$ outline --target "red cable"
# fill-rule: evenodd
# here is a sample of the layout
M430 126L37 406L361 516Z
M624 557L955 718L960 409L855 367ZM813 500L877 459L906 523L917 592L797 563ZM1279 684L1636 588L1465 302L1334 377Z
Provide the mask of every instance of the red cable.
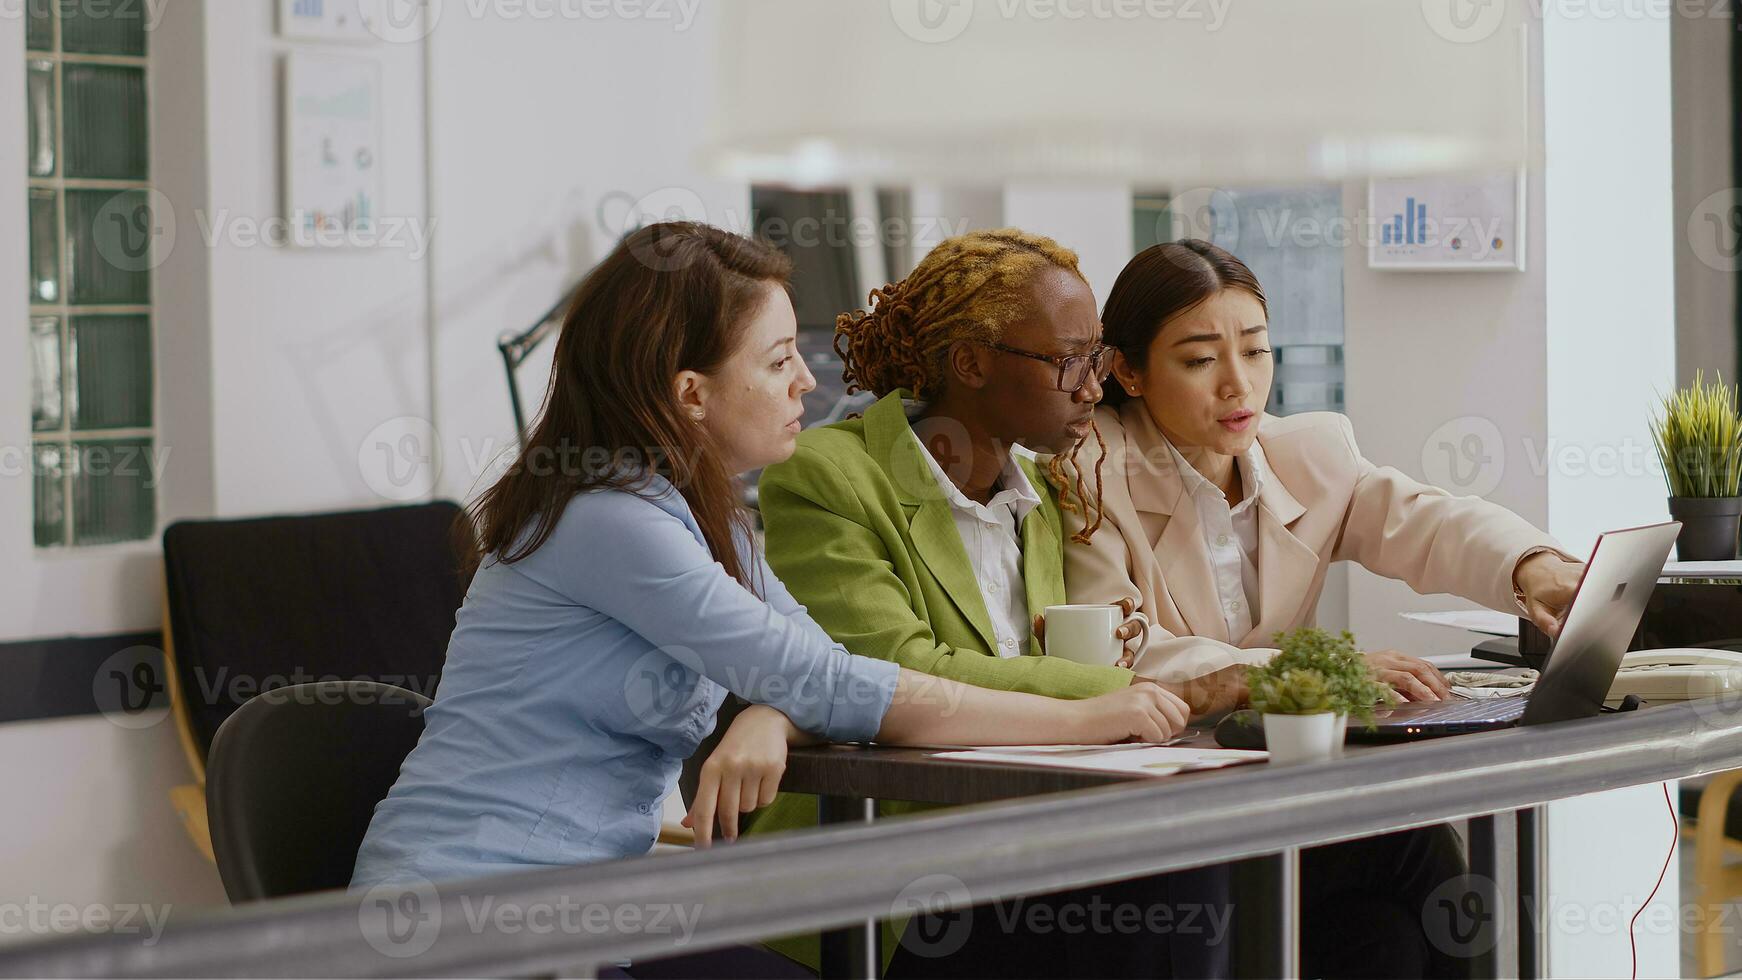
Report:
M1638 917L1651 903L1658 891L1666 874L1669 863L1673 860L1679 839L1679 820L1673 803L1670 798L1666 782L1661 786L1672 821L1672 841L1670 851L1660 872L1657 882L1645 901L1630 920L1629 931L1629 938L1632 963L1631 976L1637 980L1637 948L1634 930Z

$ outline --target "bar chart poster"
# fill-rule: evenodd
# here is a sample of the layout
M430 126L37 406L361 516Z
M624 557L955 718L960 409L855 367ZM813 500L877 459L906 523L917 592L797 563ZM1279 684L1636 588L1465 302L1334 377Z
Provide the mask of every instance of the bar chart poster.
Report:
M295 245L362 245L375 229L382 190L381 151L381 81L379 65L371 60L298 54L285 58L284 150L285 210Z
M372 7L374 0L279 0L278 7L279 34L286 39L324 41L375 42L380 38L371 30L370 19L374 14Z
M1525 260L1524 182L1522 173L1510 172L1476 177L1397 179L1372 180L1369 185L1368 215L1365 223L1371 269L1419 270L1522 271Z

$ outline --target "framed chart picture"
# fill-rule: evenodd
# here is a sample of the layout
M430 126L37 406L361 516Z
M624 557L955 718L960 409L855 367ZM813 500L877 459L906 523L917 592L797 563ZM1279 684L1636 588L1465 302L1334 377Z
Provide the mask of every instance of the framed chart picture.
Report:
M1368 209L1371 233L1368 244L1370 269L1410 271L1522 271L1525 267L1525 175L1523 170L1475 177L1376 179L1369 182Z
M284 210L296 244L351 244L357 234L373 230L383 189L381 162L381 77L379 64L366 58L342 58L295 53L285 58L284 75L283 138Z
M377 14L373 7L376 0L278 0L278 24L280 36L292 40L371 43L380 40L372 29L370 21Z

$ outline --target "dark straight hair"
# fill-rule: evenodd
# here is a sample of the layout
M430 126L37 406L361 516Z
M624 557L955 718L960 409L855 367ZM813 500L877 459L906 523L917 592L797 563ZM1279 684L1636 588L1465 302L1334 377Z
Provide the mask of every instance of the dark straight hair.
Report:
M677 403L674 380L680 370L714 374L742 343L747 321L767 299L769 288L790 290L791 261L773 246L699 223L667 221L631 232L580 284L565 315L556 346L546 404L510 469L471 506L457 529L463 564L472 571L489 556L508 564L526 558L548 541L567 505L576 493L601 488L644 491L652 473L668 478L685 499L715 560L754 593L737 545L751 533L737 475L728 471L714 441ZM645 465L622 467L615 463L626 456Z
M1187 239L1150 246L1130 260L1113 283L1102 313L1103 342L1121 352L1130 364L1140 367L1147 363L1149 348L1167 322L1229 288L1240 289L1252 295L1269 314L1263 289L1250 269L1229 251L1202 239ZM1116 408L1133 397L1116 383L1104 388L1102 403Z

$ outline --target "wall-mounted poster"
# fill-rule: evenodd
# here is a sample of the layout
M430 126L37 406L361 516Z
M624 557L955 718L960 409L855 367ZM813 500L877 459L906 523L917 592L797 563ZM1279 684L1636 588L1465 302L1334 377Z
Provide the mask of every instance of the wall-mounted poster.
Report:
M381 142L381 75L379 65L371 60L293 54L286 57L284 87L284 208L297 244L330 245L354 244L374 229L382 193Z
M371 29L368 18L373 16L373 0L278 0L278 20L279 34L286 39L324 41L372 42L380 39Z
M1394 179L1372 180L1369 185L1369 267L1383 270L1519 271L1525 269L1525 176L1521 171L1474 177Z

